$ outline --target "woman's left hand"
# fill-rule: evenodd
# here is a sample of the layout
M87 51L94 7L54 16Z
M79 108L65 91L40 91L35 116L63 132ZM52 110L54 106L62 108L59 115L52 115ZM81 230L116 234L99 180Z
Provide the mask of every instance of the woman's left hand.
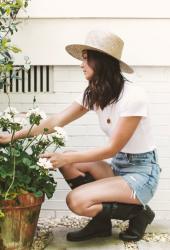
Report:
M50 153L46 152L48 153L44 153L40 155L40 158L45 158L49 160L55 170L55 168L60 168L64 166L65 164L66 166L66 157L64 153L57 153L59 152L52 153L48 152Z

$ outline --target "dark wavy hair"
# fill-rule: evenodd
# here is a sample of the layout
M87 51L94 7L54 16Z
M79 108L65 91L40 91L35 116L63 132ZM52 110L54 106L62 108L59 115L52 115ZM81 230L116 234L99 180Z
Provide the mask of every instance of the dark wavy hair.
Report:
M116 103L119 99L120 93L123 91L125 79L121 73L120 66L120 64L118 60L106 54L96 51L91 50L87 50L87 61L89 66L94 70L94 74L92 78L89 81L88 87L85 90L83 98L83 104L90 109L93 109L94 105L96 105L96 107L100 107L102 110L108 105L112 103Z

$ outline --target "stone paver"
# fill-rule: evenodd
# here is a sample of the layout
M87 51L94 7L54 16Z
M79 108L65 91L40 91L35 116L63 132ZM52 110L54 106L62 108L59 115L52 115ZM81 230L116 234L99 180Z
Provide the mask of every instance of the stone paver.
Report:
M141 241L137 243L138 247L139 250L170 250L170 242L146 242L142 240Z
M45 249L48 250L81 250L79 249L88 250L113 250L113 248L117 250L124 250L124 245L122 241L118 240L118 235L119 231L114 229L113 230L113 235L110 237L102 238L98 238L86 241L80 242L70 242L66 240L66 233L72 230L64 228L59 228L54 231L53 230L54 237L52 241Z
M66 235L69 231L73 231L73 229L71 229L63 227L57 227L53 232L54 237L52 241L50 243L45 249L46 250L82 250L80 249L87 250L111 250L115 249L116 250L125 250L125 247L123 242L118 239L119 230L118 228L114 228L112 229L113 235L110 237L102 238L98 238L86 241L80 242L70 242L66 240ZM142 240L138 242L137 241L138 250L170 250L170 242L147 242L143 240ZM166 233L170 234L170 221L164 220L156 220L147 228L146 232L165 233Z
M150 232L161 233L169 233L170 235L170 220L154 220L152 224L150 225L148 225L146 232Z

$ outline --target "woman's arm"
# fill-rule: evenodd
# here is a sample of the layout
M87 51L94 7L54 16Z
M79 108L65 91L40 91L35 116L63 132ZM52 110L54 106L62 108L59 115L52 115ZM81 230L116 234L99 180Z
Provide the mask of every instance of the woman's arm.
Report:
M75 163L80 162L84 162L97 161L112 157L114 155L120 151L130 139L137 127L142 117L137 116L135 117L122 117L118 120L117 125L112 136L112 137L107 145L103 147L94 149L88 150L84 152L68 152L64 154L58 153L46 153L41 156L44 157L49 158L54 167L60 167L67 164Z
M76 102L73 102L71 105L61 112L52 116L45 120L42 120L38 126L35 125L32 129L29 135L31 137L40 134L44 132L44 128L47 128L49 133L53 132L53 128L56 126L58 126L62 127L85 114L88 110ZM26 128L16 132L14 136L14 140L21 139L27 137L29 130L29 128ZM11 135L5 135L1 134L0 137L0 144L8 143L10 141Z

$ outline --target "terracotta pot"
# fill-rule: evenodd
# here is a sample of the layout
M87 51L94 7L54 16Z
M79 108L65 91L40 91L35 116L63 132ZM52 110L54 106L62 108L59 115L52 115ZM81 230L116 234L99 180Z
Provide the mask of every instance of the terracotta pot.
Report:
M44 200L44 196L37 198L32 194L28 193L29 194L20 195L17 200L18 201L10 200L4 201L0 201L0 208L5 215L5 217L0 219L0 250L27 250L31 249L31 247L35 233L39 216L41 205Z

